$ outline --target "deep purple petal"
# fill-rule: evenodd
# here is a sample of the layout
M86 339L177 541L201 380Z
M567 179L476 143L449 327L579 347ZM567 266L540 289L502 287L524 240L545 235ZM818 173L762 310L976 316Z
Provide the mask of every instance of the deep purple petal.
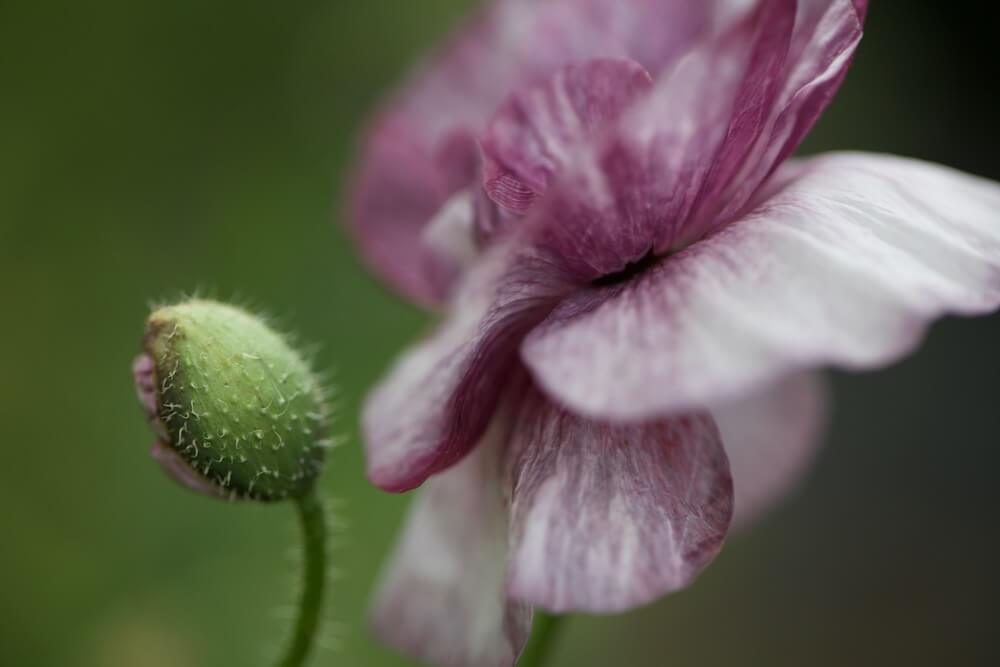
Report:
M813 461L825 428L829 411L829 391L823 377L818 372L801 372L782 379L744 398L715 406L711 410L725 444L734 481L735 499L734 526L745 525L763 513L796 485Z
M536 198L546 190L551 179L570 163L591 135L605 128L619 116L623 110L651 88L652 80L646 70L636 61L603 59L569 65L557 71L544 82L517 91L499 108L481 141L485 159L483 179L485 189L498 204L515 213L524 213Z
M684 240L694 239L733 219L751 202L757 190L781 163L797 148L841 85L862 35L863 14L848 0L799 0L793 3L780 0L772 3L759 29L763 31L754 48L753 60L737 98L727 136L700 194L701 201L691 220L692 228L684 232ZM783 29L773 24L785 21ZM788 21L794 17L794 30Z
M361 166L355 181L350 227L368 263L396 288L422 304L442 304L450 292L455 274L432 249L420 244L421 231L455 193L478 180L476 146L470 138L481 135L500 103L512 92L571 63L598 58L633 58L655 75L679 56L704 28L713 12L713 4L690 0L548 0L492 0L416 71L407 85L389 100L369 130L362 147Z
M769 34L761 26L768 17L759 10L701 44L672 68L660 75L651 94L624 114L614 131L597 136L587 151L578 153L537 205L527 223L531 227L538 246L585 282L618 272L653 250L663 251L681 237L715 157L724 144L742 80L753 74L751 57L755 44ZM788 37L780 22L772 32Z
M428 482L415 499L392 558L384 571L374 603L373 623L379 638L411 657L444 667L512 667L525 643L531 626L531 609L527 605L508 600L504 590L507 548L507 517L499 487L497 442L484 442L460 464ZM491 431L491 441L502 436Z
M836 153L789 166L777 176L786 185L749 215L661 263L630 282L606 288L584 290L564 302L524 341L522 357L546 391L567 405L586 414L617 418L637 418L676 412L737 397L796 368L830 364L858 370L883 366L902 357L917 345L928 323L945 314L983 315L1000 305L1000 185L936 165L886 156Z
M434 334L404 353L366 402L362 417L369 477L373 483L387 491L405 491L420 485L427 477L455 463L469 451L484 431L510 374L519 366L518 349L525 334L546 316L567 287L558 280L558 273L511 250L511 245L495 246L466 277L450 310L451 314Z
M819 0L797 3L793 0L763 0L734 24L722 23L716 32L659 77L652 92L626 110L613 130L591 140L589 150L576 153L535 206L530 217L539 246L586 282L619 272L651 252L661 256L736 218L752 201L769 174L796 147L840 84L861 35L861 22L850 0Z
M688 585L719 552L732 514L732 484L725 452L715 425L708 415L694 415L636 425L608 425L589 421L558 408L535 389L526 391L507 452L511 491L511 548L507 588L511 597L556 612L574 611L607 612L631 608Z

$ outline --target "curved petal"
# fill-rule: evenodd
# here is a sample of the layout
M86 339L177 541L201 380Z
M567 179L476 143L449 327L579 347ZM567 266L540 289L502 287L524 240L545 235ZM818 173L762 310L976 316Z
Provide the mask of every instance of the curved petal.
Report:
M784 378L741 399L714 406L711 410L726 447L734 482L735 496L734 527L745 525L762 514L793 488L805 473L814 458L826 426L829 410L829 391L823 376L817 372L800 372Z
M436 284L451 284L455 275L470 267L479 256L480 250L478 246L475 222L477 215L476 208L479 204L475 192L470 188L458 192L449 199L423 229L421 241L427 249L434 252L439 261L433 266L429 267L429 274ZM435 268L440 273L434 274Z
M829 363L856 370L880 367L900 358L915 347L928 323L946 313L972 315L990 312L1000 305L1000 185L939 166L887 156L838 153L791 165L777 179L785 186L754 212L624 284L581 292L563 303L523 342L522 357L548 394L585 414L619 418L635 418L672 413L737 397L794 369Z
M419 244L422 229L455 193L476 180L478 156L473 138L481 134L500 103L509 93L570 63L589 59L631 57L655 74L674 60L708 24L716 3L691 0L548 0L492 0L417 70L404 88L387 103L367 134L361 149L361 167L355 182L351 220L352 230L369 264L394 287L422 304L443 304L452 285L440 278L450 274L435 267L440 259L431 248Z
M841 83L861 34L861 19L850 0L762 0L735 24L726 26L660 75L651 93L627 109L613 130L591 143L589 150L577 153L537 204L531 217L538 245L586 282L620 272L649 253L663 255L698 238L736 217L753 199L762 183L799 143Z
M778 3L764 24L764 38L759 40L752 57L756 64L751 66L739 92L725 143L717 156L700 194L700 204L692 219L693 227L684 233L682 241L695 239L731 220L745 209L763 183L801 143L843 82L862 36L865 8L856 0L797 0L794 15L794 28L784 40L771 22L788 19L787 3Z
M508 94L532 81L545 80L553 71L570 63L601 58L631 58L655 75L672 65L681 54L714 23L733 18L722 8L733 0L630 0L487 0L484 8L469 20L419 68L403 90L390 100L383 117L408 117L422 131L419 140L432 147L457 129L481 132Z
M445 667L513 667L530 633L531 607L507 599L503 589L506 563L507 517L498 484L498 441L502 426L459 465L428 482L415 499L399 541L381 579L372 614L374 628L381 639L414 658Z
M428 247L421 241L425 225L437 215L455 189L443 171L414 139L415 131L406 120L383 121L373 132L367 147L367 153L356 178L351 216L353 234L368 265L377 272L393 287L416 302L426 305L438 304L445 299L448 287L437 282L440 277L448 274L446 258L442 258L433 247Z
M565 289L554 272L536 264L509 244L493 248L479 261L464 281L450 310L451 314L435 333L406 352L369 396L363 408L362 421L369 479L386 491L405 491L420 485L431 475L452 465L463 457L478 440L489 421L509 375L519 366L517 355L521 340L551 309Z
M538 196L545 191L551 179L569 163L591 134L596 133L614 121L626 107L648 91L653 84L649 74L638 62L626 59L602 59L569 65L558 70L544 82L515 92L497 111L481 141L485 159L483 179L485 189L496 203L515 213L524 213Z
M688 585L717 554L722 545L732 514L732 482L724 449L713 420L707 415L693 415L638 425L612 425L593 422L560 409L535 390L526 391L507 452L511 494L510 558L507 587L510 597L556 612L572 611L608 612L631 608Z

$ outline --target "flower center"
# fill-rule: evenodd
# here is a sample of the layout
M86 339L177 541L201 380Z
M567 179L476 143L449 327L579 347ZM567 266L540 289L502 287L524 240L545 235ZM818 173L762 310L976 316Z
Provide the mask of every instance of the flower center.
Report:
M659 258L655 256L651 248L643 257L638 260L626 264L624 268L617 272L605 275L593 280L591 284L596 287L604 287L613 286L630 280L640 275L656 264Z

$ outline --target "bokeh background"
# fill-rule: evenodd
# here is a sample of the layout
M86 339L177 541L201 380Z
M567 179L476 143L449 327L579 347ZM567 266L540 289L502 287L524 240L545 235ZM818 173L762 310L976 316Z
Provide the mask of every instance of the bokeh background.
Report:
M187 494L164 478L146 456L150 436L134 399L129 370L149 301L197 289L255 303L321 347L320 365L336 371L344 446L334 456L322 484L348 528L338 539L330 613L336 623L314 665L397 667L410 664L374 643L362 622L367 595L409 498L378 493L364 481L356 418L361 397L396 352L428 325L428 319L384 291L360 266L337 222L358 128L377 99L471 2L467 0L298 1L130 0L55 1L0 1L0 665L15 667L161 667L267 665L266 649L284 637L283 609L297 585L287 554L297 535L291 507L233 507ZM834 378L837 406L827 448L800 492L753 531L733 537L721 557L692 589L624 617L573 618L556 652L554 665L689 666L998 665L998 575L1000 317L937 324L918 355L884 372ZM855 148L912 154L999 179L997 24L976 0L941 2L873 2L866 39L843 91L803 150Z

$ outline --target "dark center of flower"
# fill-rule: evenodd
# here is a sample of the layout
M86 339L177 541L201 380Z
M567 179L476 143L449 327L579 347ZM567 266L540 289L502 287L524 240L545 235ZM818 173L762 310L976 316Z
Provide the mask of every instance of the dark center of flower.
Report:
M605 287L617 285L630 280L638 276L656 264L658 260L651 248L643 257L638 260L626 264L624 268L617 272L605 275L593 280L591 284L596 287Z

